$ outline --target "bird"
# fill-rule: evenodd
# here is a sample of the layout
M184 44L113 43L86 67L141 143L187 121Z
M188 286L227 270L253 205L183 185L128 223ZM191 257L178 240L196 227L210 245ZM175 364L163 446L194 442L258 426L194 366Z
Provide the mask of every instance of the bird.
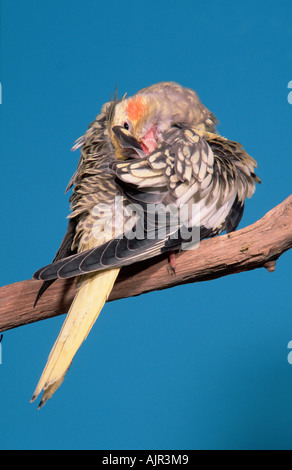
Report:
M53 395L62 383L76 353L91 329L109 296L122 267L164 253L168 254L170 264L175 274L175 254L185 249L190 249L202 239L216 236L224 231L228 233L236 229L242 217L246 198L251 198L260 179L255 173L257 162L245 151L240 143L221 136L216 129L218 122L214 114L202 104L196 92L175 82L160 82L137 91L130 97L126 94L119 99L116 92L102 107L100 112L84 134L75 143L73 150L80 149L80 157L76 171L70 180L66 190L73 190L69 200L71 208L67 231L53 261L35 272L33 278L42 281L35 304L56 279L76 278L77 291L59 334L54 344L31 400L32 402L43 392L38 408L42 407Z

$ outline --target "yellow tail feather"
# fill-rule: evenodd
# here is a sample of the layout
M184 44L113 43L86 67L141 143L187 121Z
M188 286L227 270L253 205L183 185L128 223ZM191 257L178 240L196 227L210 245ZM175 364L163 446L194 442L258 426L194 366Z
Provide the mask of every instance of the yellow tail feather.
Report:
M81 284L68 313L58 337L52 349L45 367L32 398L30 402L34 401L43 389L44 391L41 401L38 408L42 407L53 395L63 381L75 354L82 343L87 336L98 316L112 289L120 269L116 268L96 274L86 275L81 278Z

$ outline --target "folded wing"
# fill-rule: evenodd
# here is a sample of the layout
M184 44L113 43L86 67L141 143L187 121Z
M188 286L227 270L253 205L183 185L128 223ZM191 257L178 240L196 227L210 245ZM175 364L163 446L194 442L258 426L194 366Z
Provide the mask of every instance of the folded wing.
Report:
M229 232L236 229L242 215L246 197L251 197L255 189L255 183L260 181L253 171L257 163L235 142L229 141L215 134L207 133L204 139L194 129L175 126L164 134L162 142L153 153L138 160L116 161L110 164L115 177L116 183L137 215L137 222L133 228L108 242L81 253L68 255L73 225L68 230L67 236L53 262L37 271L33 278L49 281L59 278L67 278L95 271L124 266L155 256L164 251L182 248L182 243L189 242L193 232L189 230L194 227L199 229L199 239L216 235L225 230Z

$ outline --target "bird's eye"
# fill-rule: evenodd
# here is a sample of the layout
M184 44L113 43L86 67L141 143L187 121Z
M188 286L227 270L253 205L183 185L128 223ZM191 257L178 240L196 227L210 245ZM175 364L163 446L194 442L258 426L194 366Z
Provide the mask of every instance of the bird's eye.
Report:
M129 128L129 124L126 122L125 121L123 126L127 131Z

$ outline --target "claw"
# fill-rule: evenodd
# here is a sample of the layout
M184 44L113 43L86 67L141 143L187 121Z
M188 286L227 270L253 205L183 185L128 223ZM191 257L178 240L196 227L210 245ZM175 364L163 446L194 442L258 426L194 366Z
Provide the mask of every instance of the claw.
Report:
M175 272L176 262L175 253L176 252L172 251L170 252L169 253L169 264L171 269L174 274L175 274L176 270Z

